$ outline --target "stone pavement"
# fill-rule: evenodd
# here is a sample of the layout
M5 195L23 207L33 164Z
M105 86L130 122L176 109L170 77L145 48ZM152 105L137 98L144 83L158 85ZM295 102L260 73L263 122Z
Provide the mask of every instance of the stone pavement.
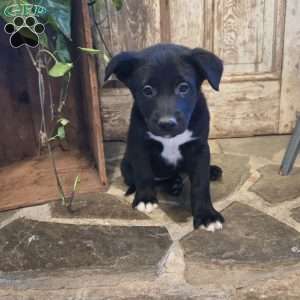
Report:
M120 177L119 165L124 149L124 143L106 143L107 170L112 183L107 193L82 195L77 197L74 204L75 211L71 216L59 202L4 213L0 213L0 300L22 299L27 300L96 300L100 299L123 300L194 300L198 299L269 300L300 300L300 158L298 158L292 174L286 178L278 175L279 165L289 138L288 136L269 137L211 140L212 162L223 167L224 175L223 180L212 184L212 193L216 208L222 211L226 219L224 230L213 233L201 230L193 231L189 199L189 185L186 181L184 193L178 199L159 193L160 207L148 216L130 208L132 197L127 198L123 196L125 188Z

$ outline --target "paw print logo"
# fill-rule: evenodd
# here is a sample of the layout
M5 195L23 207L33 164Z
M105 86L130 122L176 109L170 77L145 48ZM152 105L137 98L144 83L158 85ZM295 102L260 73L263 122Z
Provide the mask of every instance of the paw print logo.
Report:
M38 22L33 16L29 16L26 18L20 17L22 16L18 16L14 18L13 23L7 23L4 28L4 29L7 34L11 34L10 39L10 43L12 47L17 48L21 47L23 45L27 45L34 48L39 44L39 37L38 35L43 33L45 29L44 25Z

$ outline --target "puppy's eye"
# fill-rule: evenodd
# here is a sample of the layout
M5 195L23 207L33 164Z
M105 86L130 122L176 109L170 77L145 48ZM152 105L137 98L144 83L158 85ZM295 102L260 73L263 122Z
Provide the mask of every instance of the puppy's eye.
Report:
M143 88L143 94L147 97L153 97L155 94L155 90L152 86L148 85L145 85Z
M175 92L176 94L185 95L190 91L190 87L188 83L186 82L182 82L176 87Z

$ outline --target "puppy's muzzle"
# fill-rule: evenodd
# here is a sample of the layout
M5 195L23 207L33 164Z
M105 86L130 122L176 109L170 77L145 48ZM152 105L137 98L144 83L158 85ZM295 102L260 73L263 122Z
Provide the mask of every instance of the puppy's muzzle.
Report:
M158 125L160 129L167 132L172 131L176 128L178 124L177 120L173 117L163 117L158 120Z

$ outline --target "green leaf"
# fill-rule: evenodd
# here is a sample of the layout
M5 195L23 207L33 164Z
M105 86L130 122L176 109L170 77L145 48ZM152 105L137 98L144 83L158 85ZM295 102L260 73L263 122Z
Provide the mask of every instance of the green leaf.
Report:
M121 9L123 5L123 0L112 0L113 5L115 6L116 10L121 10Z
M60 126L59 128L58 126L57 133L57 137L62 140L64 139L66 135L65 134L65 130L64 126Z
M45 18L45 20L53 29L57 31L58 30L61 32L71 41L71 1L69 0L43 0L42 5L47 8L48 13L47 14Z
M63 126L65 126L69 124L70 122L68 119L64 118L60 118L57 122Z
M80 50L89 54L98 54L103 52L102 50L98 49L88 48L78 47Z
M49 76L54 77L54 78L61 77L68 73L73 67L73 63L68 63L56 62L48 72Z

